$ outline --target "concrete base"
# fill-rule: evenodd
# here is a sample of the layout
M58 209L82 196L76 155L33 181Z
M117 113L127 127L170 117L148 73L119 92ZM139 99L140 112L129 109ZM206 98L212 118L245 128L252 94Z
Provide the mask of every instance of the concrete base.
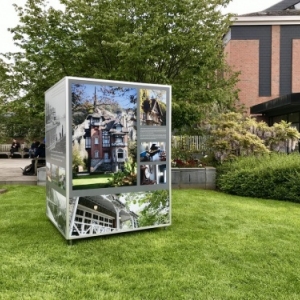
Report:
M177 188L181 189L194 188L209 189L214 190L216 187L215 181L216 175L216 169L212 167L207 167L205 168L172 168L172 188Z
M36 185L37 183L37 177L35 176L24 176L22 173L22 169L23 169L31 163L31 159L1 159L0 164L1 168L0 175L0 185Z
M37 169L37 184L41 183L42 182L46 182L46 167L41 167Z

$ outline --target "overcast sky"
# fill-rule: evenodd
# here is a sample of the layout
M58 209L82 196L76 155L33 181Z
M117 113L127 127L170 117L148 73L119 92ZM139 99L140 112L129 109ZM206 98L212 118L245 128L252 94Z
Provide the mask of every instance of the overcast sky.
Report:
M11 51L13 52L19 50L13 45L12 35L7 30L7 28L14 27L18 24L18 17L12 5L14 3L20 6L24 6L27 0L1 0L0 9L0 36L1 40L0 45L0 53L3 53ZM224 11L226 13L230 12L232 13L241 14L259 11L263 10L281 1L279 0L233 0ZM54 8L59 8L59 0L48 0Z

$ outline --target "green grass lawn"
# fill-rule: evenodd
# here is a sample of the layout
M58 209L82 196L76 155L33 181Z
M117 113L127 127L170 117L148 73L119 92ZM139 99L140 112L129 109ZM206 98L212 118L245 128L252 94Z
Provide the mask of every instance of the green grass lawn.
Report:
M74 190L85 189L90 189L99 188L108 187L109 178L110 179L112 178L112 174L96 174L98 175L93 175L79 176L73 179L72 181Z
M37 186L1 186L9 191L0 195L0 299L119 299L123 300L142 299L264 299L300 299L300 205L293 203L237 197L212 191L198 190L173 190L172 225L166 229L158 229L79 240L70 247L45 215L45 188Z

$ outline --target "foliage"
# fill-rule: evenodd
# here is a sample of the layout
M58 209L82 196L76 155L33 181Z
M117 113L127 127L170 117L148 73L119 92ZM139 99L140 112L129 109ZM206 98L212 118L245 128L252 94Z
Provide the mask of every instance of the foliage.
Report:
M231 0L191 1L171 0L160 2L152 0L145 1L101 0L60 0L66 10L55 9L46 5L46 0L27 1L24 7L15 6L21 24L10 29L16 45L20 48L20 52L4 54L5 59L10 59L11 64L5 65L0 73L4 80L0 87L0 91L9 99L17 99L13 104L19 112L18 121L25 115L27 122L35 121L35 129L44 129L44 92L64 76L77 76L81 77L164 84L172 85L173 101L173 127L179 129L192 127L202 117L201 108L206 104L216 102L232 106L237 98L237 94L233 87L238 77L231 73L224 59L222 37L228 30L230 23L230 15L222 15L219 6L228 4ZM30 125L24 125L24 131L29 130ZM228 76L221 76L225 71Z
M199 150L196 149L194 145L189 145L187 142L186 136L173 136L172 139L172 167L181 167L188 168L199 167L203 167L204 163L196 158L195 155L199 153Z
M135 185L137 182L137 164L130 156L124 164L124 168L121 170L112 174L112 178L110 179L109 180L109 186L116 186L114 187L122 186L126 186Z
M72 150L72 169L74 173L77 173L78 172L78 168L81 164L82 167L84 164L84 162L82 158L78 149L74 148Z
M148 193L143 201L146 205L144 209L141 211L139 219L139 225L140 227L157 225L161 224L165 224L169 223L170 219L170 212L168 208L170 200L169 198L168 191L164 190L158 190L160 191L155 191Z
M298 281L300 269L294 267L300 264L298 249L300 237L300 208L298 204L292 203L239 197L208 190L172 190L172 225L165 230L145 230L131 233L79 240L68 246L65 240L45 215L45 188L40 186L15 186L3 185L8 191L1 195L0 218L1 236L0 234L1 299L86 299L121 300L126 299L141 300L211 299L222 300L237 299L258 300L283 299L290 300L300 298L300 288Z
M277 123L270 127L265 122L258 122L254 119L248 116L242 115L241 113L229 112L217 116L209 122L205 123L206 132L210 137L209 146L215 157L221 163L227 160L230 160L240 156L257 155L261 155L269 153L270 151L285 152L287 148L291 151L294 150L300 136L298 130L290 126L291 124L284 121Z
M225 163L217 168L217 185L220 190L228 193L243 196L291 201L296 202L300 202L300 189L298 183L300 179L300 153L294 153L289 155L281 153L273 153L270 155L264 155L260 157L251 156L249 157L241 157L233 161Z
M135 141L129 140L128 143L128 156L132 158L131 159L135 162L137 161L137 142Z

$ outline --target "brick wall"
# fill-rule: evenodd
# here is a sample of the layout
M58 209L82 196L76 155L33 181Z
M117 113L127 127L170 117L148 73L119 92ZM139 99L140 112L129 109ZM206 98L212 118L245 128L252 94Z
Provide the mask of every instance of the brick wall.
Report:
M280 85L280 33L280 26L272 26L272 47L271 68L271 99L278 97L279 97L280 93L279 87Z
M280 96L280 26L272 26L271 51L271 95L263 97L259 95L259 83L260 77L259 67L260 63L264 63L259 59L268 59L260 56L260 39L242 39L230 40L225 47L225 51L227 55L227 61L234 71L240 72L239 81L236 87L240 90L239 95L240 102L245 105L248 109L252 106L265 102ZM295 82L295 87L300 88L300 74L298 69L297 77L299 78L299 81ZM300 64L300 57L295 55L295 62L298 67ZM295 41L295 43L299 48L298 53L300 53L300 40ZM243 29L247 30L247 26Z
M242 104L244 104L247 108L255 104L255 101L258 96L258 92L259 86L258 87L259 73L259 40L230 40L230 51L229 62L233 70L240 72L239 81L236 87L240 90L239 94L239 98Z
M300 39L293 39L292 44L292 91L293 93L297 93L300 92Z

